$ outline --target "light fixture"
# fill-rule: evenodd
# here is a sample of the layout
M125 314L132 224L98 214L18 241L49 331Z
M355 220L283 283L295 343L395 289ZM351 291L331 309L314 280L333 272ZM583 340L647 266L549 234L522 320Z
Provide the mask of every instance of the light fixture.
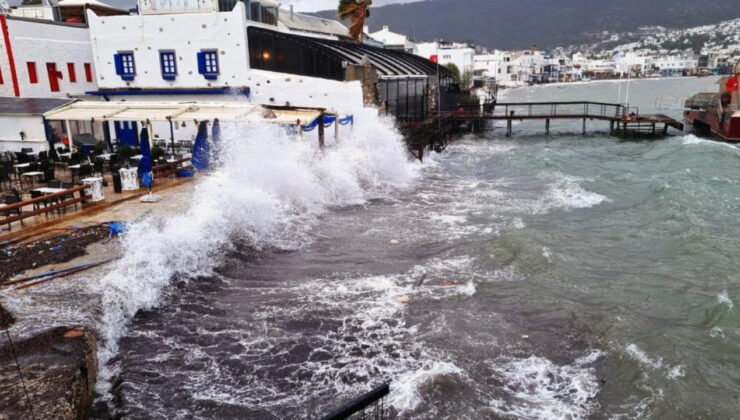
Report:
M270 60L271 56L270 52L268 51L264 51L262 54L262 56L263 60L268 61Z

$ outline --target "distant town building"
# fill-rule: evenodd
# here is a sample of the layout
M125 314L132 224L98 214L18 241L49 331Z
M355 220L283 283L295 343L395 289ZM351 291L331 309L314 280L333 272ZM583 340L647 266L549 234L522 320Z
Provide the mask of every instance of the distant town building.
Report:
M440 65L454 64L460 72L461 77L467 72L473 74L475 68L474 63L475 49L466 43L457 43L441 41L432 41L434 42L416 43L416 54L427 59L433 56L437 56L438 61Z
M404 51L410 53L416 53L416 45L408 36L391 31L388 26L383 26L383 29L369 34L373 39L382 43L386 49Z

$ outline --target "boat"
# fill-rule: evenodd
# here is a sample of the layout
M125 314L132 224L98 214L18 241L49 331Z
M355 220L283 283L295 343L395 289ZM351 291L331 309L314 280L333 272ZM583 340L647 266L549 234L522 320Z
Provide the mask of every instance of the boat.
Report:
M697 132L710 133L728 142L740 142L740 90L737 83L740 79L740 62L735 67L734 75L721 78L718 82L720 92L714 93L698 93L686 101L685 105L684 118L687 124L691 124Z

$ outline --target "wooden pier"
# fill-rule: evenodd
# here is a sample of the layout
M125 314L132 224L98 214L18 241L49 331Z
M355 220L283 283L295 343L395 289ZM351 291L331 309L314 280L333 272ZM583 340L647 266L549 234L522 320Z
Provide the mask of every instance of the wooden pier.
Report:
M540 120L544 122L545 128L545 134L550 135L550 125L552 120L582 120L582 134L587 134L587 120L609 122L609 134L627 137L648 136L663 136L667 135L669 127L680 131L684 131L684 124L663 114L641 115L638 108L620 104L583 101L579 102L539 102L517 103L498 103L479 106L468 105L460 106L454 111L450 110L441 113L442 118L458 124L469 122L472 131L477 131L483 128L485 121L507 121L506 136L512 136L512 121Z

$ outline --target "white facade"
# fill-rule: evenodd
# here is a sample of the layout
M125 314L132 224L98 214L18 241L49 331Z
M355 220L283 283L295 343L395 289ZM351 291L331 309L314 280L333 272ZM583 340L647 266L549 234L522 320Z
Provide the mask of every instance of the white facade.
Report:
M418 43L415 54L428 59L435 54L438 58L440 65L454 64L460 70L461 76L466 72L473 73L475 68L474 63L475 50L466 44L450 43L443 43L436 41L425 43Z
M411 53L416 53L416 44L413 42L405 35L391 31L388 26L383 26L383 29L369 34L372 38L383 43L384 47L389 49L405 51Z
M239 2L232 12L172 14L155 14L143 16L117 16L99 17L88 11L91 39L95 47L95 62L99 89L129 89L133 88L162 89L232 88L245 87L250 84L247 74L249 63L246 33L247 22L243 3ZM218 73L212 81L199 72L197 54L206 50L217 52ZM120 53L133 53L135 72L130 81L117 74L114 56ZM166 80L163 76L160 59L161 52L174 52L176 59L176 76L171 80Z
M12 96L33 98L79 96L96 89L95 76L95 68L90 41L88 28L78 25L0 16L0 23L7 31L9 43L5 43L4 36L0 41L0 71L2 79L0 86L0 96ZM90 80L87 76L86 66L89 67Z
M36 151L48 150L48 146L43 123L43 117L40 115L0 115L0 152L5 151L20 151L24 148L30 148ZM21 133L23 133L23 139L21 139Z
M478 75L488 78L504 79L504 70L506 66L505 59L506 53L500 52L496 52L492 54L474 55L474 72Z

